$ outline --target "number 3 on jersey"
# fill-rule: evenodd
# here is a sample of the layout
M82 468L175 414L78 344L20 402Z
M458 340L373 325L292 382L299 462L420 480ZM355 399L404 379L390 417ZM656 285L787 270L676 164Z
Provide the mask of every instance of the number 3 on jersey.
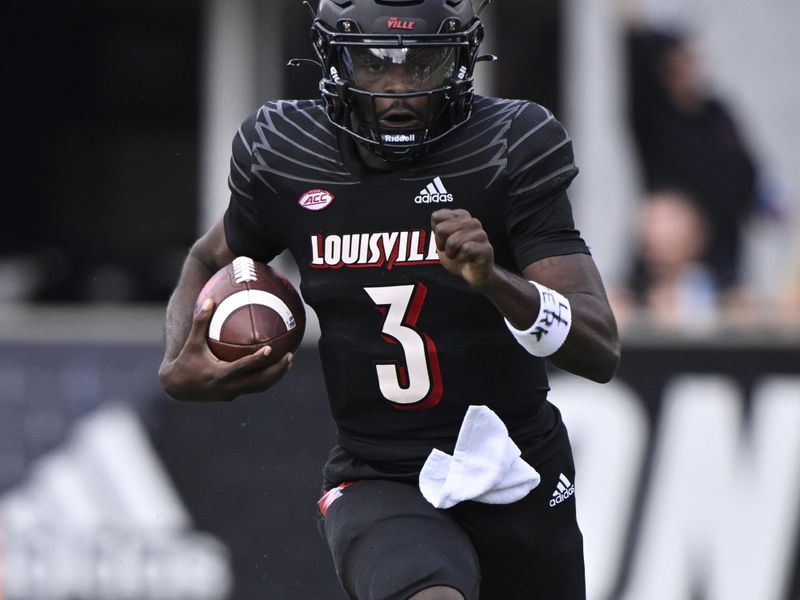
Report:
M376 305L385 309L380 311L386 315L382 331L387 342L400 345L404 354L405 364L398 362L380 363L376 365L377 375L381 393L399 409L414 410L430 408L438 404L442 396L442 382L437 353L433 340L427 335L418 331L416 325L428 290L422 283L414 285L404 285L364 288L367 293Z

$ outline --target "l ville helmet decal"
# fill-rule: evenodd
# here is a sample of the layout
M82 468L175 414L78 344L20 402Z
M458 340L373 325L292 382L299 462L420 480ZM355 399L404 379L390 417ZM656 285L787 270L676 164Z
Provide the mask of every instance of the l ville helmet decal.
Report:
M315 234L310 236L311 252L310 267L323 269L330 268L382 268L391 269L397 266L415 266L439 263L435 239L432 231L422 230L411 231L341 234Z
M326 190L320 189L313 189L302 195L298 201L298 205L308 210L315 211L321 210L329 206L335 199L334 195Z
M388 18L387 25L387 29L392 30L398 30L413 31L415 27L416 23L414 20L405 19L401 19L395 16L393 16Z

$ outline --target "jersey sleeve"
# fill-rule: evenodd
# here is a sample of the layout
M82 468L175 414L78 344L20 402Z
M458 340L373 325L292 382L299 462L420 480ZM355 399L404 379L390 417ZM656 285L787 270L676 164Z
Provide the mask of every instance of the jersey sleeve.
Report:
M525 103L514 118L509 133L508 173L510 186L506 215L506 228L517 264L520 270L533 262L549 256L590 252L574 224L571 205L566 190L579 171L575 165L571 140L563 126L549 111L534 103Z
M283 250L269 230L269 219L265 212L265 204L274 192L259 182L251 169L254 162L254 139L256 134L257 112L250 115L242 124L233 139L228 184L231 194L229 204L223 220L227 244L233 253L240 256L247 256L255 260L268 262Z

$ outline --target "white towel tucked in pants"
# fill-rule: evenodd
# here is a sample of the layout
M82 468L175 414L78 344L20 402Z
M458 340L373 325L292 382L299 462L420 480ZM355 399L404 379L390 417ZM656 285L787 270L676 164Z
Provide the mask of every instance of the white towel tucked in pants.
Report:
M419 486L424 497L437 508L449 508L462 501L471 500L492 504L509 504L521 499L540 483L539 473L521 458L521 451L511 439L504 423L492 410L485 406L470 406L462 423L452 457L436 448L431 452L420 473Z

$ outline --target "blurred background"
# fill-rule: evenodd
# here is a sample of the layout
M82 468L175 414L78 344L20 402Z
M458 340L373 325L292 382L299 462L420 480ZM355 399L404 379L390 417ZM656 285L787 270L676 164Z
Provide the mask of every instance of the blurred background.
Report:
M313 519L320 469L333 438L311 327L293 372L269 393L219 407L185 406L166 399L158 385L164 307L190 244L226 209L229 144L242 118L268 99L316 97L319 74L314 66L285 67L291 57L313 58L308 39L310 12L296 0L84 0L74 3L7 0L0 9L4 113L0 237L0 599L334 599L342 597ZM586 538L588 594L593 599L794 600L800 597L800 174L796 150L800 136L799 5L788 0L495 0L482 15L488 31L483 49L501 60L477 66L480 93L534 100L551 108L571 133L581 174L570 189L577 222L604 276L623 334L623 364L616 382L601 387L554 372L553 399L563 410L577 452L579 515ZM279 257L278 267L296 277L290 257Z

